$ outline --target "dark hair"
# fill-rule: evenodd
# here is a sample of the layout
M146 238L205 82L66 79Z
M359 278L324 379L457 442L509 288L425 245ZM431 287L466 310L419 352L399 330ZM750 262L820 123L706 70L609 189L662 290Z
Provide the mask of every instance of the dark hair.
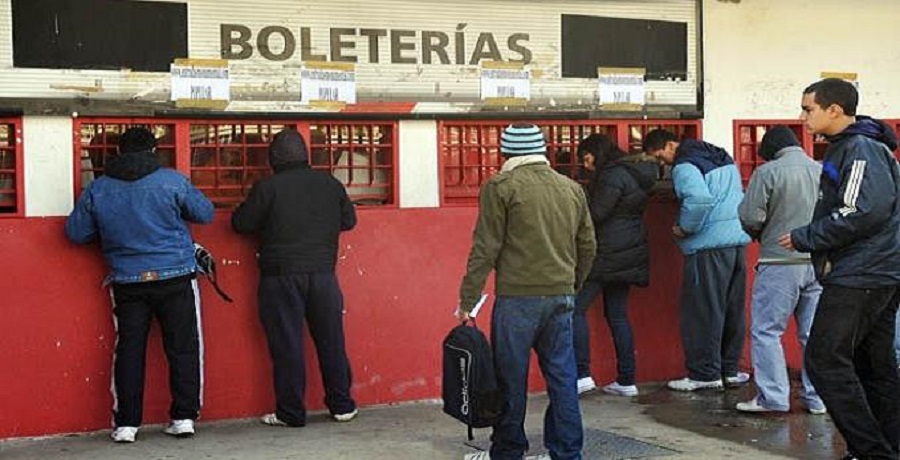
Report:
M643 149L645 153L649 153L657 151L664 148L668 142L677 142L678 138L675 134L667 130L661 129L655 129L647 133L643 141Z
M803 91L803 95L814 93L814 101L823 109L835 104L841 107L847 116L855 116L858 103L858 92L855 86L851 83L845 80L837 78L826 78L810 85Z
M594 164L595 170L599 170L605 166L612 163L626 155L608 136L602 134L594 133L581 141L577 147L578 157L582 159L585 153L590 153L595 157Z
M136 152L151 152L157 145L157 140L150 130L144 127L132 127L124 132L119 139L118 143L119 153L122 154Z

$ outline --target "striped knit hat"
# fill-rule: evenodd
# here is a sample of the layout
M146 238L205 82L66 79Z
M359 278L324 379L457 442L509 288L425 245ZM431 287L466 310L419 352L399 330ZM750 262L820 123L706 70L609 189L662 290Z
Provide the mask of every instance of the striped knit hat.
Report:
M505 128L501 136L500 145L500 154L507 157L513 156L536 154L546 154L546 143L542 132L539 127L533 124L513 124Z

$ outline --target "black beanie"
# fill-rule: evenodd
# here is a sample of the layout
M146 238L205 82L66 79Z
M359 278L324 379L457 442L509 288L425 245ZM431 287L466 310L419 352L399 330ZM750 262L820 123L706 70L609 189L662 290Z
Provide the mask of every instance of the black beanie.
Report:
M783 125L777 125L772 127L768 128L759 145L758 150L758 155L762 158L767 161L774 159L776 153L786 147L797 146L801 145L793 131L789 128Z
M308 161L308 156L306 144L302 136L296 130L288 128L275 135L269 147L269 164L274 168L283 165Z

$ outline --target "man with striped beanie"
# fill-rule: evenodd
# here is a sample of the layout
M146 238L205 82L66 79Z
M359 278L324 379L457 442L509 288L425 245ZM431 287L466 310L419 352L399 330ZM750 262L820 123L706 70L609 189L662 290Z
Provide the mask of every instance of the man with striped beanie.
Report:
M505 414L494 426L490 451L466 455L466 460L521 459L529 447L524 430L527 398L530 351L533 347L541 364L550 400L545 417L545 445L552 458L560 460L582 459L583 432L576 385L576 371L572 335L572 318L575 294L587 276L596 250L596 242L585 195L580 185L552 169L546 156L546 145L541 129L532 124L512 124L503 131L500 141L500 151L505 160L500 172L483 185L480 194L479 211L465 275L462 282L457 318L467 322L491 270L495 271L496 300L493 306L491 340L498 380L506 396Z

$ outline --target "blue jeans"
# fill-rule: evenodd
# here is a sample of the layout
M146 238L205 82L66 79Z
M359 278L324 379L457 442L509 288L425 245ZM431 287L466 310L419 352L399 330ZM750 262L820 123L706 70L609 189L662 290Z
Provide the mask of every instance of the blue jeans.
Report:
M895 319L895 327L894 346L895 356L899 367L900 365L900 314L899 312Z
M527 400L529 366L531 348L535 350L542 373L546 382L549 401L544 417L544 434L545 446L554 460L580 460L583 441L583 429L576 385L576 373L572 340L572 312L574 308L573 295L554 296L498 296L493 307L491 340L499 383L506 393L506 410L504 416L494 425L490 453L492 460L520 460L529 447L524 428Z
M598 295L602 290L604 301L604 314L614 342L617 360L617 376L616 381L621 385L635 385L635 361L633 335L627 311L629 290L630 286L623 284L610 284L603 286L598 282L588 280L578 293L575 302L575 313L573 321L574 343L578 378L590 377L590 349L589 328L586 318L586 312Z
M760 405L771 410L786 411L790 409L789 403L790 387L781 339L792 314L796 317L798 339L803 351L807 342L822 288L817 281L811 264L781 265L761 264L758 269L753 288L752 305L751 344L754 379L758 389L758 401ZM801 398L808 409L823 409L824 405L809 379L804 365L801 372L802 387Z

